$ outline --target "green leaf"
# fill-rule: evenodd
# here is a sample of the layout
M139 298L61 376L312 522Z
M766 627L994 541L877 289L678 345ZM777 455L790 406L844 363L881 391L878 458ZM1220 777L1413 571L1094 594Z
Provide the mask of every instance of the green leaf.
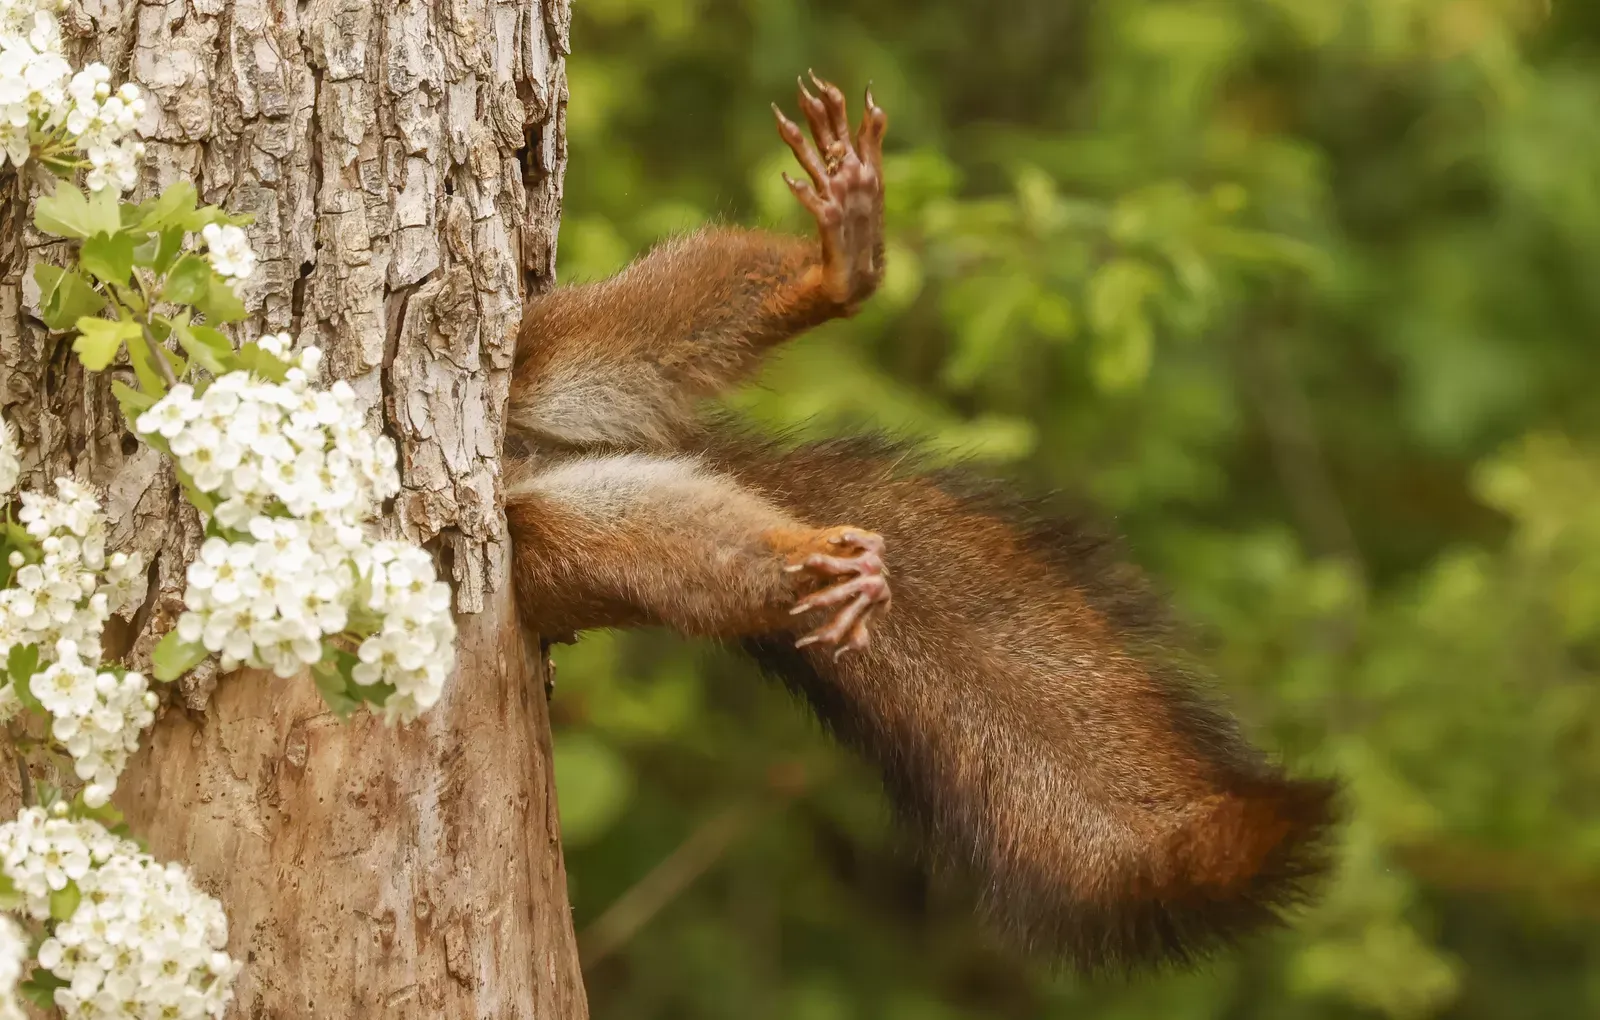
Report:
M170 682L182 676L206 658L209 654L202 644L184 642L177 631L173 630L167 633L158 643L152 653L153 672L156 679L162 682Z
M125 817L117 807L109 802L99 807L92 807L85 803L81 789L70 802L68 816L75 819L88 819L96 821L114 835L126 835L129 830Z
M186 497L195 507L208 516L214 514L216 502L209 495L199 490L191 476L182 468L174 464L174 471L184 490Z
M189 325L185 319L180 317L172 320L172 329L190 358L215 376L219 376L231 370L236 359L230 342L226 336L214 328L202 325Z
M379 706L384 705L397 689L394 685L382 683L363 685L353 683L347 688L357 700Z
M218 330L202 324L190 326L190 331L196 341L210 350L214 356L220 360L231 362L234 358L235 354L232 343L227 336Z
M242 345L236 356L236 363L239 368L252 372L271 382L282 382L287 376L289 365L253 342Z
M31 709L43 709L32 693L30 683L31 677L37 672L40 655L37 646L32 644L24 646L14 646L7 656L6 673L20 700Z
M158 399L166 393L165 382L151 355L149 345L141 342L131 344L129 348L130 360L142 390L153 399Z
M329 708L340 718L348 718L359 706L359 701L349 695L353 685L350 678L356 658L349 653L324 643L324 658L311 668L314 682Z
M0 871L0 910L13 911L20 909L24 903L24 899L17 890L13 881L8 875Z
M35 267L35 279L40 288L40 319L53 330L69 329L79 318L98 314L107 305L104 297L97 292L90 281L78 272L42 264Z
M45 306L47 302L54 294L59 285L61 279L67 271L58 266L42 263L34 266L34 279L40 291L40 304L41 308Z
M131 430L133 424L142 413L155 405L159 399L159 394L153 392L141 392L119 381L113 381L112 390L119 403L124 420ZM160 386L160 379L155 382Z
M247 311L230 284L219 275L213 274L207 294L201 299L196 301L195 305L208 321L215 324L241 321L246 317Z
M213 272L208 261L192 252L179 259L169 272L162 295L166 300L183 305L193 305L208 296Z
M35 644L12 646L7 659L7 674L13 682L24 683L36 672L40 654Z
M8 515L5 528L7 542L14 551L20 552L27 563L36 563L43 559L43 553L38 545L22 526L10 520Z
M122 221L118 195L110 187L88 197L72 186L58 186L53 194L42 197L36 202L34 224L42 232L56 236L82 239L103 233L109 235L120 232Z
M81 361L86 368L92 371L102 370L110 364L125 341L142 337L141 328L138 323L126 320L111 320L95 317L80 317L76 324L81 334L73 341L73 350L78 353Z
M169 229L177 229L181 235L184 225L195 212L198 196L192 184L186 181L179 181L169 185L161 194L131 208L128 226L139 231L163 232Z
M328 704L336 713L347 715L363 702L380 706L396 693L396 688L389 684L361 685L354 680L353 671L360 661L356 655L324 642L324 658L313 667L313 674L318 687Z
M171 266L180 253L186 235L181 227L172 227L150 235L135 247L133 256L135 265L148 267L158 274L164 274Z
M55 921L64 922L70 920L81 902L81 892L74 882L69 881L62 889L52 891L49 898L50 915Z
M183 220L183 225L189 232L198 233L208 224L244 226L254 222L254 214L246 213L234 214L216 205L207 205L199 208L186 215Z
M1090 280L1087 297L1089 321L1098 335L1092 366L1097 383L1106 391L1123 390L1141 383L1148 374L1152 358L1154 330L1146 304L1160 290L1161 278L1148 264L1132 258L1117 258L1108 263Z
M133 261L134 239L130 234L120 231L112 235L98 234L86 240L80 249L79 260L82 267L98 279L111 284L126 284L132 271Z
M175 377L183 377L187 369L187 361L180 355L162 346L157 348L171 367Z
M1153 328L1148 320L1141 316L1130 316L1119 333L1108 333L1097 337L1092 353L1091 368L1096 382L1103 391L1118 392L1137 386L1148 376L1153 359L1154 337Z
M205 533L206 538L220 538L228 542L250 542L252 538L249 532L227 528L213 517L206 522Z
M47 711L31 689L31 677L29 681L20 683L13 682L12 686L24 707L30 711L48 717Z
M56 989L67 987L70 983L43 968L35 968L29 979L20 983L17 987L29 1001L44 1010L52 1010L55 1005L53 996Z

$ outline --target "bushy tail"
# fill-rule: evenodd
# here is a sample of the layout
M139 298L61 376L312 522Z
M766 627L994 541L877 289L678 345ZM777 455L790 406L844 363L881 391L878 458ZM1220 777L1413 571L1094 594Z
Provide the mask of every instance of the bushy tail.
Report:
M1051 777L1049 760L1008 757L1029 752L1003 741L966 748L986 759L977 763L955 751L946 732L888 731L850 702L847 686L778 638L748 642L746 648L767 672L804 697L833 734L879 767L896 813L935 870L957 878L975 890L981 911L1002 936L1026 951L1084 972L1121 971L1190 963L1282 921L1282 909L1301 904L1330 864L1328 837L1336 816L1336 785L1327 781L1290 779L1270 768L1181 808L1162 804L1140 821L1145 806L1085 799L1070 776Z
M1092 533L987 486L949 474L917 475L902 451L834 443L785 451L727 452L723 462L751 485L815 524L851 523L885 535L894 601L865 654L841 659L795 650L786 634L746 642L760 664L807 700L828 729L880 769L891 801L935 866L975 883L984 912L1018 943L1086 971L1187 962L1275 922L1330 865L1325 841L1336 815L1333 783L1291 778L1245 742L1232 720L1202 695L1194 673L1166 650L1163 607Z

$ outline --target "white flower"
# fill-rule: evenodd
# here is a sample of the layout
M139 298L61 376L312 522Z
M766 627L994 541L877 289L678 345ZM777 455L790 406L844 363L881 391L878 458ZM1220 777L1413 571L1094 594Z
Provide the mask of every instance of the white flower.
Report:
M352 674L357 684L394 688L385 706L386 719L410 721L437 701L454 664L455 633L448 586L437 579L431 556L405 543L371 541L364 530L399 487L395 444L369 430L354 390L342 380L323 390L311 382L320 365L320 350L309 346L291 354L288 334L268 334L257 341L264 351L291 362L287 379L275 383L241 370L222 375L198 398L188 386L175 387L135 423L137 432L164 437L177 461L200 489L218 498L214 518L230 537L210 537L189 569L184 612L177 623L181 638L220 656L223 669L244 665L289 677L322 659L324 642L360 621L361 661ZM224 243L220 230L210 239L214 251Z
M454 663L455 624L451 614L449 586L437 580L432 559L424 550L404 543L386 541L375 543L368 552L362 573L370 590L367 608L383 615L379 632L363 642L357 654L361 661L353 671L353 679L364 686L381 683L395 687L395 692L384 705L386 720L410 721L437 702Z
M42 668L30 679L30 689L51 719L51 734L73 759L77 775L95 787L92 797L109 796L142 730L153 721L154 698L140 673L119 674L100 667L102 629L113 611L128 612L143 602L146 578L139 554L105 556L105 522L92 490L65 478L57 480L55 497L24 492L18 518L43 556L32 564L18 553L12 586L0 590L0 660L15 646L33 645L39 652ZM22 706L13 685L0 688L0 720L11 718Z
M112 92L109 68L93 63L76 73L61 54L62 42L54 0L10 0L0 6L0 163L8 159L19 166L32 156L35 144L45 148L77 150L89 170L85 182L94 192L109 186L119 191L131 189L137 178L137 162L144 148L135 136L136 123L147 107L139 90L129 83Z
M133 671L120 676L84 663L74 642L62 639L55 647L55 661L33 677L30 686L35 696L52 717L51 735L73 757L77 777L91 783L92 793L86 791L86 800L104 802L113 790L130 754L137 749L139 733L153 722L157 699L149 692L143 675Z
M257 338L256 342L260 348L277 357L282 358L286 356L293 345L292 337L286 331L275 334L265 334Z
M49 662L60 639L75 642L90 662L98 662L100 634L114 607L125 610L136 599L142 602L143 562L136 556L120 558L105 576L105 522L93 491L66 478L57 479L55 496L25 491L17 518L43 554L37 563L19 559L11 588L0 589L0 658L17 645L37 645L45 662Z
M25 1020L25 1014L17 996L17 987L23 975L24 964L29 955L28 941L20 928L8 917L0 916L0 1020Z
M14 431L8 422L0 418L0 498L9 493L16 487L21 471L20 452Z
M102 590L108 599L108 607L112 613L120 614L128 612L140 606L144 601L148 584L142 554L135 552L131 554L117 553L110 557L105 575Z
M66 89L73 105L65 112L64 127L91 166L85 184L94 192L111 185L117 191L129 191L137 182L137 163L144 153L143 144L133 137L137 120L145 112L145 102L136 86L126 83L113 94L109 84L110 72L103 64L90 64L74 76Z
M201 405L195 401L192 387L186 383L176 384L164 399L147 411L140 415L135 424L136 431L146 434L157 434L169 440L177 435L201 413Z
M57 641L55 661L32 679L30 686L40 702L52 715L69 717L85 714L93 708L96 700L95 685L97 674L94 668L83 663L79 656L77 644L70 640Z
M239 279L248 279L254 272L256 257L245 233L241 228L231 225L221 225L212 223L202 228L202 235L208 247L208 256L214 269L222 276Z
M81 895L76 910L39 945L36 962L66 984L55 992L55 1003L69 1020L158 1017L191 1018L223 1016L240 965L226 954L227 922L219 903L198 889L181 866L160 864L129 841L115 837L94 821L52 817L38 807L24 809L15 820L0 826L0 866L24 897L26 915L39 922L49 918L49 894L73 881ZM0 932L0 978L4 978L4 936Z

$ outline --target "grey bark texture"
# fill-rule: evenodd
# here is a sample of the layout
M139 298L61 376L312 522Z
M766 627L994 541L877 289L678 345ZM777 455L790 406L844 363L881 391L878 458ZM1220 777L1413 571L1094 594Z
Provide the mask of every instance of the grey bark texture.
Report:
M252 314L240 335L285 331L324 348L328 376L348 380L370 405L370 420L398 441L404 487L384 528L430 544L457 591L459 665L440 705L409 728L390 730L366 715L342 723L326 711L309 679L198 671L172 692L115 798L159 858L183 861L228 910L231 953L245 962L232 1015L253 1020L366 1017L575 1019L586 1016L561 861L542 668L519 632L509 578L509 548L497 501L504 412L517 323L526 297L551 284L564 165L568 0L73 0L62 18L70 49L84 60L99 59L150 94L143 197L178 179L193 180L205 200L257 216L248 231L262 263L241 291ZM0 206L0 407L21 432L31 485L68 473L94 481L106 492L113 549L140 549L153 566L148 602L119 630L136 666L180 612L184 568L202 536L160 457L127 436L105 374L90 378L34 317L33 264L57 255L30 226L17 189Z

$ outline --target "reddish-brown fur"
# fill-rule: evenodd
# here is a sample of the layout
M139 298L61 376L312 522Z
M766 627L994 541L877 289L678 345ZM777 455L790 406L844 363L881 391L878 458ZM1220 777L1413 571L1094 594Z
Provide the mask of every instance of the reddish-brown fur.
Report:
M1158 601L1085 530L963 473L922 471L909 450L861 439L790 448L695 423L695 403L748 374L765 349L866 299L882 274L880 148L885 119L872 103L852 140L838 91L820 82L821 98L800 94L817 148L779 114L780 130L812 180L791 187L820 223L817 243L719 229L666 245L608 282L556 292L530 305L519 345L511 413L523 452L507 495L520 605L530 627L551 632L660 623L690 634L736 639L808 701L831 730L879 766L893 801L937 867L975 882L985 912L1020 941L1089 968L1187 959L1268 923L1326 863L1320 843L1333 814L1329 784L1289 779L1244 742L1229 719L1199 697L1191 669L1168 650Z

